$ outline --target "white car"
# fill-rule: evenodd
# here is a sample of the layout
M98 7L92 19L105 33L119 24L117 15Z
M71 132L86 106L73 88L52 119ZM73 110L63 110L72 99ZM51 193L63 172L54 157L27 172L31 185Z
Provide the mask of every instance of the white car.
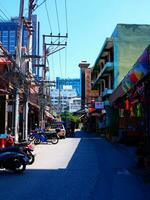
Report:
M66 136L66 131L63 124L58 124L60 123L56 124L58 123L54 124L52 124L46 128L46 131L52 133L56 132L56 129L60 129L59 133L58 131L58 136L61 138L65 138Z

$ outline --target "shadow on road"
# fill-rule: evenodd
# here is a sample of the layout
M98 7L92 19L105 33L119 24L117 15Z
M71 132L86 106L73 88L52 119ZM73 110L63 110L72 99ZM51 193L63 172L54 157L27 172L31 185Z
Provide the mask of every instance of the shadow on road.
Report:
M130 173L124 173L123 169L133 165L134 163L131 157L126 156L119 151L106 141L93 134L91 135L85 132L77 131L76 134L76 138L68 138L59 142L63 145L69 144L67 149L63 151L63 146L59 145L49 146L50 150L48 155L43 153L40 158L44 163L46 161L54 163L52 165L60 162L60 165L57 164L57 169L52 167L47 168L33 168L27 166L27 170L22 174L15 174L11 172L4 171L0 171L0 199L11 200L15 200L19 199L24 200L30 199L31 200L77 200L75 199L84 200L104 200L106 199L111 200L114 198L124 200L126 199L131 200L138 199L133 197L135 196L140 200L143 198L148 200L149 196L143 196L141 185L138 182ZM46 145L42 145L39 149L43 148L43 152L45 152ZM69 155L69 152L74 144L74 150ZM65 156L69 157L67 162L63 160ZM53 155L56 150L55 159L51 159ZM118 188L119 186L122 193L118 193ZM86 139L88 138L94 139L95 140ZM122 183L125 181L126 184ZM116 196L113 195L120 195Z

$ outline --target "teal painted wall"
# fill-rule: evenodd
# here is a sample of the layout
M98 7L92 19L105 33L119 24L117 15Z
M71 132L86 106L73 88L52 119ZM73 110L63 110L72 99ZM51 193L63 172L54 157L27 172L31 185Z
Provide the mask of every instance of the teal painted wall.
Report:
M130 25L122 24L118 24L112 35L112 38L114 38L114 56L115 54L114 61L114 79L116 79L114 82L114 89L119 84L127 73L132 67L138 58L142 53L146 47L150 44L150 25L136 25L132 24ZM117 76L118 73L118 78Z

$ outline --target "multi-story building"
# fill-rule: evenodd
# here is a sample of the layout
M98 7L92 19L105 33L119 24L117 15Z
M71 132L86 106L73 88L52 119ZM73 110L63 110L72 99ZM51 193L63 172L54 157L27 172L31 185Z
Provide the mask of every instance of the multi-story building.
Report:
M150 25L123 24L118 24L112 34L111 37L107 38L106 39L101 50L91 71L91 75L92 89L98 89L100 95L104 101L108 99L108 97L119 84L123 78L129 70L133 65L139 56L150 42Z
M73 112L72 113L77 111L81 109L81 98L79 97L75 97L77 98L73 98L69 100L69 112Z
M90 64L85 61L81 61L79 64L80 71L81 87L81 107L84 108L87 103L88 105L90 93L91 87L91 70L89 68Z
M81 95L80 80L79 78L64 78L56 77L56 88L59 89L63 89L63 86L67 85L71 85L74 90L75 88L77 92L77 96L80 97Z
M18 22L18 17L14 17L13 19L12 17L10 21L0 22L0 40L5 49L7 49L9 53L15 57L16 46L17 42L17 38ZM39 55L39 22L37 22L37 16L35 15L32 16L32 20L33 30L34 30L32 34L32 55ZM28 32L24 25L23 29L22 42L23 51L26 51L28 38ZM39 75L39 72L37 66L35 69L34 64L37 62L33 61L32 73L36 75Z
M32 43L32 48L27 51L28 41L28 37L29 29L28 31L24 25L23 28L22 33L21 56L21 64L19 72L15 70L16 65L12 65L16 58L16 52L18 28L18 17L12 18L8 21L0 22L0 41L2 53L0 54L5 58L0 58L4 61L0 63L3 70L1 73L1 81L4 82L4 86L0 83L0 88L3 89L3 87L9 91L9 92L5 93L0 95L3 95L3 100L5 100L5 106L3 106L3 110L1 109L1 116L4 120L5 124L0 127L1 132L7 131L8 126L13 129L13 133L17 135L14 129L15 125L15 119L18 123L17 129L21 132L23 137L26 137L27 130L34 128L34 124L38 122L40 104L39 97L39 88L33 83L29 86L26 80L26 73L28 69L29 71L30 78L36 76L34 77L39 77L38 68L33 66L36 64L35 58L30 64L29 60L24 58L24 56L33 55L39 55L39 22L37 25L37 16L33 14L32 19L32 23L33 31L31 39ZM19 110L18 119L16 120L14 117L14 114L16 106L16 101L15 97L16 87L14 84L14 77L19 77L15 81L19 87L16 89L20 89L20 92L16 95L18 95L17 100L19 100L18 105L19 107L18 112ZM28 93L28 99L25 92L26 88L29 88ZM12 56L8 56L8 60L4 57L8 54ZM26 118L28 121L28 123L23 123L26 121L22 118ZM6 93L8 93L8 95L6 98ZM9 105L7 102L7 97L8 99ZM13 93L15 95L10 95ZM26 111L26 116L24 115ZM1 101L0 106L1 107ZM37 63L38 65L38 60ZM4 129L5 126L5 131ZM26 129L26 134L25 132Z
M51 102L52 106L56 111L56 112L60 114L60 113L65 111L69 111L69 100L73 99L77 97L77 94L76 89L73 89L72 86L63 86L63 89L59 89L53 88L50 89Z

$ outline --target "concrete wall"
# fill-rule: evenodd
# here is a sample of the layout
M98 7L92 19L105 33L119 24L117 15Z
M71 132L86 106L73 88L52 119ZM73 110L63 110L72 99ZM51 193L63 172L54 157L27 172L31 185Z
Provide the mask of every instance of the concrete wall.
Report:
M118 70L117 68L118 73L118 77L117 86L127 73L132 67L144 50L150 43L150 25L138 25L132 24L128 25L124 24L118 24L116 27L116 28L112 35L114 38L115 43L117 43L118 53L115 58L115 62L118 63Z

